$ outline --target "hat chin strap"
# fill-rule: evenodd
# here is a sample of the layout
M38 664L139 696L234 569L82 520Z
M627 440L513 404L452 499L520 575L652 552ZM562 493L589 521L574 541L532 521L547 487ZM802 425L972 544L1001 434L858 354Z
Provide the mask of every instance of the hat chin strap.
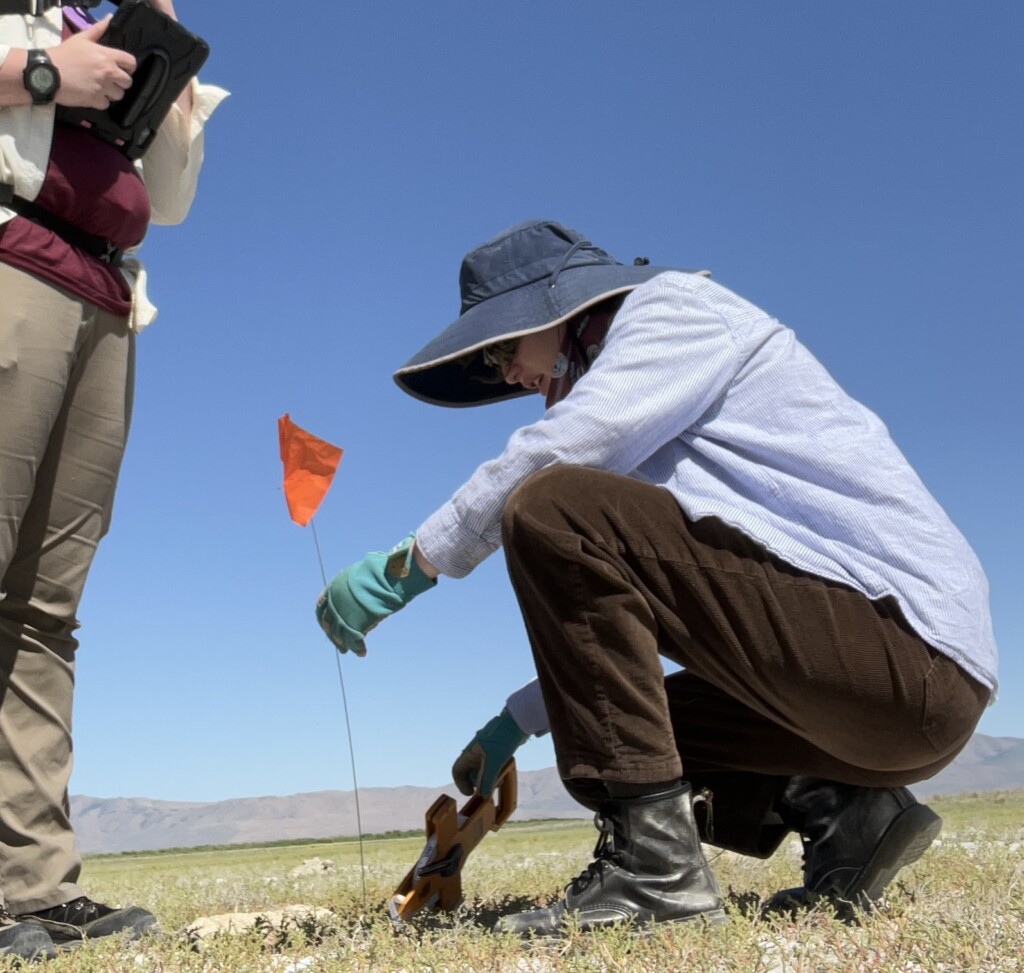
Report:
M580 240L571 246L551 275L551 278L548 284L549 289L555 286L559 275L565 268L571 258L576 252L584 247L592 246L591 242L584 240Z

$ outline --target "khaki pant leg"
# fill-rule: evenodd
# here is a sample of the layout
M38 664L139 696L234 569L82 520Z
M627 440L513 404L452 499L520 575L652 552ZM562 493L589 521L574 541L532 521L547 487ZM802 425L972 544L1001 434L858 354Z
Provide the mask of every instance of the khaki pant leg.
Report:
M68 787L72 766L71 718L78 605L98 542L107 530L130 418L135 344L126 322L16 269L0 264L0 521L0 885L7 907L15 914L53 906L83 893L76 884L81 865L69 817Z

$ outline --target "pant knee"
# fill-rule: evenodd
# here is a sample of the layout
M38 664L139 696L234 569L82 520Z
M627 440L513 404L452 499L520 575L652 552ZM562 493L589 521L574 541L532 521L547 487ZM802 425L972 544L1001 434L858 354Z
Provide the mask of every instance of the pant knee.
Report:
M502 532L503 544L507 547L515 543L521 533L556 529L567 521L566 513L571 509L573 498L578 498L586 489L587 475L594 472L582 468L567 466L553 466L528 475L511 493L504 506L502 520Z

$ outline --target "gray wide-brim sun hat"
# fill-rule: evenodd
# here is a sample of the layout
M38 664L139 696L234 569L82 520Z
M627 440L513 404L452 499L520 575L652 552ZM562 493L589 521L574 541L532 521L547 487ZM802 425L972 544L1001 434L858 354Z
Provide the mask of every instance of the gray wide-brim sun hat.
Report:
M538 220L516 224L466 254L460 270L461 311L457 319L394 373L394 381L407 393L429 403L453 407L475 406L535 393L520 386L494 381L495 370L483 362L482 348L500 341L517 338L566 321L586 308L616 294L625 293L669 268L649 266L646 262L625 266L585 239L581 234L554 221Z

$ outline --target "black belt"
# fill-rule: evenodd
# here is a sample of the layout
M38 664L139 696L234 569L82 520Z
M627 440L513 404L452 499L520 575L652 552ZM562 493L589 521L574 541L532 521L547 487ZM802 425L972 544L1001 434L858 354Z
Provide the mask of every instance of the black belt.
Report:
M23 217L51 231L69 244L104 263L116 267L121 266L124 250L116 247L109 241L101 237L83 231L32 202L0 191L0 204L14 211Z
M0 15L9 14L17 14L39 16L54 7L63 6L76 6L86 8L91 8L99 5L102 0L0 0Z

